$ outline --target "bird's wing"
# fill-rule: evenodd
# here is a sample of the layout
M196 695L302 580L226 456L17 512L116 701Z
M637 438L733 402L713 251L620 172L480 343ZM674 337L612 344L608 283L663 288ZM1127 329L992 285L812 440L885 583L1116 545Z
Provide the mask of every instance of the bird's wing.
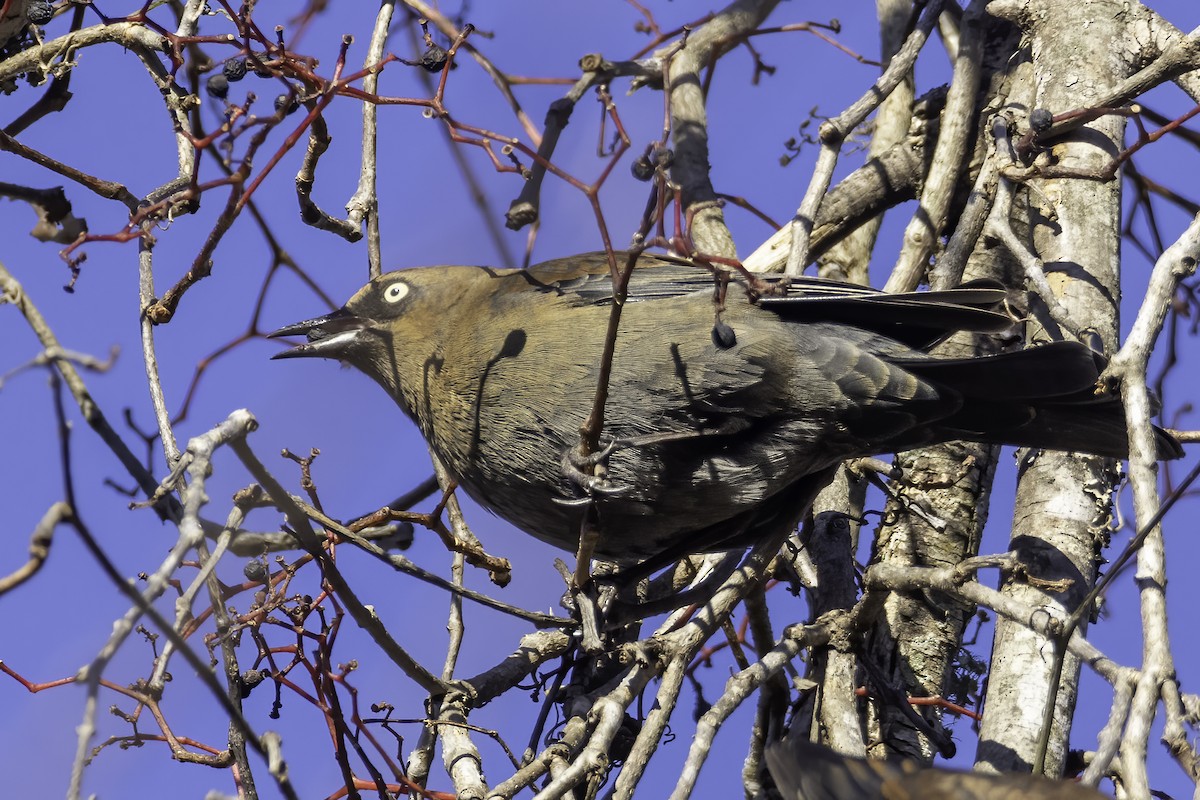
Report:
M603 250L541 262L524 271L525 278L543 290L575 294L579 299L598 304L611 303L613 286L608 259ZM628 286L628 300L635 302L672 297L714 288L714 275L711 269L686 259L665 254L642 253L639 257ZM776 306L772 310L785 315L790 311L831 301L844 302L860 299L897 298L905 295L889 295L868 286L807 276L785 280L780 274L756 276L767 288L770 303ZM1002 292L997 298L994 285L989 285L985 301L989 308L1004 298ZM956 292L929 293L931 302L943 299L948 302L962 294ZM620 250L615 255L618 268L625 268L628 254ZM733 275L734 281L741 282L739 276Z
M1053 397L1063 402L1084 404L1105 402L1105 396L1096 394L1096 382L1108 362L1103 356L1076 342L1058 341L1005 353L954 359L936 358L891 358L892 362L928 380L952 387L962 395L996 401L1035 400L1043 401Z
M1012 326L1011 317L997 310L1006 298L1006 289L996 281L976 280L950 290L890 294L867 286L807 276L786 279L778 275L756 276L767 290L752 292L755 303L785 319L801 322L832 322L846 324L878 333L918 349L927 349L957 331L1000 332ZM524 271L523 275L539 289L567 295L580 304L607 305L612 301L613 285L607 257L602 251L546 261ZM642 254L629 282L627 300L633 302L663 299L711 289L715 282L710 270L681 258L656 254ZM626 253L616 253L619 268L625 265Z
M613 284L606 253L599 251L543 262L526 269L523 274L534 286L542 290L570 296L581 304L606 305L612 302ZM714 287L712 272L686 260L665 255L641 254L629 282L627 299L634 302L674 297ZM618 267L623 269L627 260L626 253L619 251L616 255Z
M814 278L802 277L792 280L780 294L761 296L757 301L758 305L787 319L799 322L832 322L850 325L884 335L918 349L928 349L956 331L999 332L1011 327L1014 321L1006 314L998 310L1008 294L1001 284L987 280L973 281L950 290L889 294L865 287Z

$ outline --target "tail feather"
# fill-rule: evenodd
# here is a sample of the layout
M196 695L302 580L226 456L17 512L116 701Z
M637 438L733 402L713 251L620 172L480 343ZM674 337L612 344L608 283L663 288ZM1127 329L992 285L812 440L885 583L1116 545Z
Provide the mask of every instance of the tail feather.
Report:
M926 380L945 386L963 398L963 406L954 414L938 423L939 431L961 439L1030 447L1082 452L1116 458L1127 458L1129 453L1127 425L1123 406L1116 395L1097 393L1097 381L1108 360L1080 343L1062 341L1002 354L962 359L909 359L897 362ZM1178 442L1164 430L1155 427L1158 458L1173 459L1184 455Z
M1018 407L1005 404L975 401L939 424L940 429L958 431L958 438L989 443L1079 452L1121 459L1129 456L1127 425L1122 405L1117 398L1111 396L1099 401L1090 399L1078 404L1051 403ZM1179 443L1166 431L1155 426L1157 458L1167 460L1183 457L1183 451ZM1027 412L1024 420L1016 418L1019 411Z
M1107 363L1103 356L1076 342L1060 341L1016 351L958 359L908 359L895 362L926 379L949 386L965 397L998 400L1034 400L1093 392L1096 382Z

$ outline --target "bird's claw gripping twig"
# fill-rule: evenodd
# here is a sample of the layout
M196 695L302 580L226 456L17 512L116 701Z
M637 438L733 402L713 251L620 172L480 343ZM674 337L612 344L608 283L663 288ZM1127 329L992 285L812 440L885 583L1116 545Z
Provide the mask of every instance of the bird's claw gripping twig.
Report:
M573 499L554 499L557 504L571 507L587 505L595 495L616 496L626 493L632 487L622 484L614 484L605 477L607 471L604 465L610 455L623 446L619 440L611 439L598 450L592 453L583 453L581 444L564 452L562 460L563 473L572 484L582 491L585 496Z

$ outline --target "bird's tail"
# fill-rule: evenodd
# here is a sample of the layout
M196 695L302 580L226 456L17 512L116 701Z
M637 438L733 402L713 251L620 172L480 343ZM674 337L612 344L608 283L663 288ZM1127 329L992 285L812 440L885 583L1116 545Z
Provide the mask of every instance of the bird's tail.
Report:
M1117 395L1097 392L1097 379L1107 364L1104 358L1080 343L1058 342L991 356L962 359L915 359L903 362L904 367L961 395L964 404L955 414L938 422L939 431L956 433L955 438L998 444L1081 452L1116 458L1127 458L1129 450L1126 420L1122 403ZM1178 442L1166 430L1154 427L1159 459L1179 458L1184 454Z
M1127 423L1122 405L1116 396L1106 396L1103 402L1064 403L1060 402L1035 404L1016 409L999 404L976 401L947 422L947 426L962 430L961 439L1017 446L1079 452L1120 459L1127 458L1129 454ZM1179 458L1184 454L1180 445L1167 431L1155 426L1157 457L1163 460ZM1015 409L1027 412L1025 419L1013 419Z

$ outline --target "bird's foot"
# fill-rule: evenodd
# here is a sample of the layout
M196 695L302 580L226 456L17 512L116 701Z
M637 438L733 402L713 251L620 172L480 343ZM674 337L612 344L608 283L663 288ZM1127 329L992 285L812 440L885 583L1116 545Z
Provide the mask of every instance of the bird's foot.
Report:
M595 495L614 496L629 492L630 486L612 483L607 477L606 462L610 455L624 446L620 440L610 439L595 452L585 453L580 443L564 453L562 460L562 470L568 481L583 492L584 497L567 500L555 500L560 504L569 506L586 505Z

